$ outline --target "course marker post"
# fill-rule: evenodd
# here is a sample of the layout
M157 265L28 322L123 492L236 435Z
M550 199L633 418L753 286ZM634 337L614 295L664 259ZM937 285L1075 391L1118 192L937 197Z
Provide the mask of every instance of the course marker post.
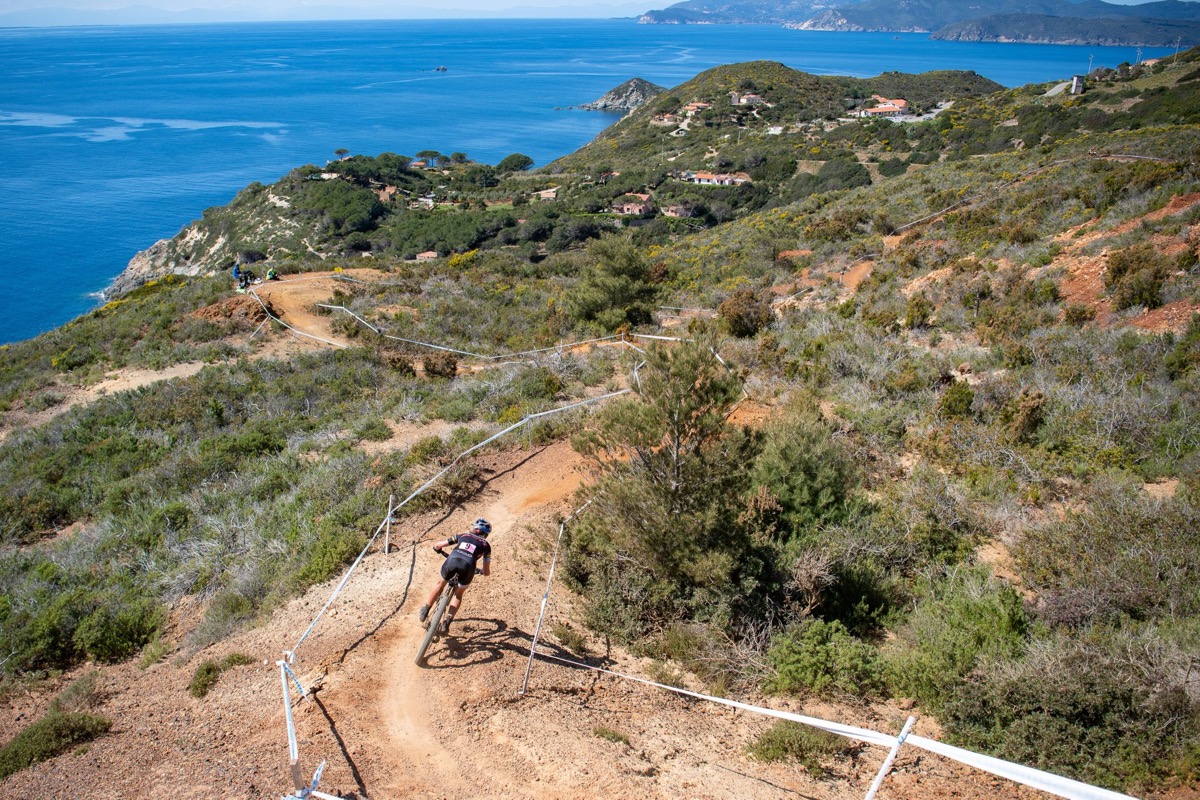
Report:
M593 502L589 499L585 504L571 513L561 524L544 593L541 602L540 611L531 643L530 654L522 685L518 694L522 695L526 693L533 663L536 652L536 648L547 607L557 560L558 553L561 540L568 522L587 508Z
M277 662L280 670L289 748L289 765L294 787L299 792L305 790L306 785L300 771L298 747L293 716L291 706L286 663L282 660Z
M388 513L385 523L385 540L383 548L383 554L386 555L390 553L390 527L392 519L394 500L394 495L389 495Z
M881 787L884 780L891 770L900 748L904 742L916 721L916 716L909 716L901 731L868 791L865 800L873 800Z

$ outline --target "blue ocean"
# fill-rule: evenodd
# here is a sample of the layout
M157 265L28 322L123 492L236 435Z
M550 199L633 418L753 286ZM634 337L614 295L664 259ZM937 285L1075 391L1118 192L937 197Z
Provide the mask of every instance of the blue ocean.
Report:
M807 72L867 77L891 70L970 69L1008 86L1062 79L1097 66L1137 60L1135 48L1117 48L935 42L920 34L805 32L770 26L647 26L628 20L407 21L0 29L0 265L6 285L0 296L0 343L21 340L51 329L94 307L101 292L136 252L174 234L209 206L224 204L251 181L272 182L299 164L324 164L341 147L360 154L461 151L486 164L520 151L542 165L581 146L617 119L610 115L571 109L636 76L670 88L715 65L759 59L774 60ZM1167 52L1144 47L1143 59Z

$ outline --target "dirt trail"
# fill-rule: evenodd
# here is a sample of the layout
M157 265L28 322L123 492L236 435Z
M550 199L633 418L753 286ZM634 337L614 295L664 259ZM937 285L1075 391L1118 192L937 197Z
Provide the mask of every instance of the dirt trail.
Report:
M392 528L393 553L371 552L299 651L294 669L311 698L292 702L302 765L309 773L324 759L323 791L355 798L672 798L803 798L826 800L862 797L884 757L881 748L861 747L816 775L797 765L759 763L744 748L773 721L541 658L534 663L528 695L519 696L559 522L575 506L581 459L565 442L545 447L490 452L475 459L486 480L478 493L461 506L406 519ZM0 797L20 800L114 798L277 798L290 788L285 720L276 658L293 646L329 596L336 578L286 603L261 624L196 653L180 645L202 619L205 603L191 598L174 607L165 637L175 648L165 659L144 670L134 661L112 666L89 665L38 692L12 694L0 701L0 743L41 715L57 688L88 670L99 669L102 700L96 711L114 721L112 731L88 746L0 780ZM414 613L433 584L440 561L429 542L463 531L480 514L493 521L494 573L471 586L451 637L432 645L424 669L412 664L421 632ZM603 665L618 672L689 684L689 677L587 635L570 594L556 581L538 650ZM904 751L882 797L1029 798L1038 794L918 752ZM895 703L841 705L771 696L760 703L881 730L898 731L909 712ZM272 304L306 332L328 331L329 318L310 314L311 303L327 299L335 285L328 275L268 285ZM200 662L237 652L251 655L255 664L229 669L202 701L189 696L187 685ZM397 431L395 448L429 431L410 425ZM937 724L923 717L915 732L937 737ZM585 652L570 652L559 637L584 641ZM748 406L740 410L739 423L767 412Z
M318 272L286 277L276 281L269 281L253 287L253 293L265 300L270 300L280 319L300 332L325 339L342 346L350 344L345 338L334 333L331 326L334 317L316 313L315 304L328 302L336 289L346 287L335 276L339 273L329 272ZM376 270L352 270L343 274L371 280L385 278L386 274Z

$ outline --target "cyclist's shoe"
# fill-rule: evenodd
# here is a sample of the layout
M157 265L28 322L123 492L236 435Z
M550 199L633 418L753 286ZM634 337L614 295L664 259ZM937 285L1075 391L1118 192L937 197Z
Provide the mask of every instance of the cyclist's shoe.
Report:
M418 618L420 622L424 623L428 616L430 609L429 605L422 605L419 609L418 614Z
M447 616L441 623L439 632L443 635L448 635L450 631L450 625L454 618Z

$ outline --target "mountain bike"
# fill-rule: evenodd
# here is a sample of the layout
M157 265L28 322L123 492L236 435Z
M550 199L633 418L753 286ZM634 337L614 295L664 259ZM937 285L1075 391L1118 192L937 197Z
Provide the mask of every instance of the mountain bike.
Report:
M415 664L422 667L425 663L425 655L431 643L443 633L441 623L446 610L455 591L459 585L458 576L453 574L447 581L437 603L430 613L426 620L426 630L415 659ZM444 559L448 557L447 553L440 550L436 550Z

